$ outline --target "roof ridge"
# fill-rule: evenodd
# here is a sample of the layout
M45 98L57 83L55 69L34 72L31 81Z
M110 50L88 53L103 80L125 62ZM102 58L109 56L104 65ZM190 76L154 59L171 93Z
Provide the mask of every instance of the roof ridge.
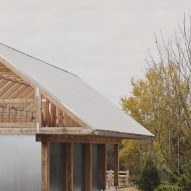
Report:
M15 51L27 56L32 58L33 59L37 60L46 64L53 67L63 71L70 74L75 76L78 77L75 73L74 75L73 73L63 69L59 67L44 61L40 59L30 55L19 50L17 50L17 49L2 43L1 41L0 44Z

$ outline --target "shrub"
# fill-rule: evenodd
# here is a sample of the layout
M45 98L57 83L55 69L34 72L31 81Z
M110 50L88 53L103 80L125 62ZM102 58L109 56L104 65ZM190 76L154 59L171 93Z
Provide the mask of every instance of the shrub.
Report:
M160 179L158 171L154 163L150 158L149 160L147 160L145 165L141 173L141 175L138 181L138 186L141 190L146 191L152 191L160 185Z
M156 189L154 190L157 191L181 191L183 190L179 187L174 185L166 184L162 184Z

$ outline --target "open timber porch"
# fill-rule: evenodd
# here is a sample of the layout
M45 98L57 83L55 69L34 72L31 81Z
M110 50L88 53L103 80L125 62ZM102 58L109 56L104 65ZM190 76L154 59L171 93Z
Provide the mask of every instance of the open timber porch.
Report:
M118 150L121 139L126 138L136 139L141 138L152 138L153 134L148 131L113 105L106 99L99 94L77 76L71 73L35 58L5 45L0 44L0 53L5 56L0 58L0 136L9 135L30 135L36 136L36 141L41 143L41 159L42 191L52 191L57 190L68 191L81 190L79 191L106 190L107 150L107 145L114 145L114 185L117 187L119 183L119 155ZM78 180L77 174L82 178ZM18 137L22 140L22 136ZM28 177L29 182L31 177Z
M116 187L118 184L118 172L119 168L118 149L118 145L121 140L120 138L99 136L77 117L72 114L68 109L64 107L45 92L21 74L16 69L9 69L6 65L6 61L0 62L0 135L36 135L36 141L41 142L41 153L42 167L41 171L42 179L42 191L48 191L52 190L55 182L60 189L68 191L72 191L75 190L75 186L80 186L82 191L90 191L95 187L101 190L106 190L107 166L107 144L113 144L115 149L115 154L114 158L115 164L114 182ZM80 159L82 167L80 176L84 178L80 180L81 185L76 185L79 180L77 180L75 173L78 173L76 169L77 162L76 158ZM51 177L56 174L57 180ZM63 178L61 182L60 176ZM95 174L97 174L95 179Z
M45 91L41 91L38 86L25 77L18 71L14 67L12 70L6 66L6 61L0 58L0 128L21 128L44 127L80 127L82 123L78 118L74 116L71 112L49 96Z
M52 134L36 134L36 140L41 142L42 154L42 191L48 191L52 190L55 184L59 185L57 189L68 191L81 190L85 191L100 190L106 190L107 168L107 145L112 144L114 148L114 186L118 188L119 182L119 154L118 156L120 139L111 137L106 138L101 136L89 135L74 135ZM60 179L59 175L63 181L60 185L59 179Z

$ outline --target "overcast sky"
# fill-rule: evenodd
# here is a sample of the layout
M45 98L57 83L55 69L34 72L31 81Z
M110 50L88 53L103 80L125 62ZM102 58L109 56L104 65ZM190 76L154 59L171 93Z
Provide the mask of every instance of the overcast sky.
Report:
M126 95L130 95L131 90L130 81L132 77L137 78L143 76L145 64L145 53L147 49L153 49L155 44L154 41L154 34L163 31L164 36L168 36L172 34L176 26L181 23L185 12L189 13L191 5L191 0L68 0L5 0L7 1L0 0L0 42L4 43L27 53L70 71L78 75L114 103L119 105L120 96Z

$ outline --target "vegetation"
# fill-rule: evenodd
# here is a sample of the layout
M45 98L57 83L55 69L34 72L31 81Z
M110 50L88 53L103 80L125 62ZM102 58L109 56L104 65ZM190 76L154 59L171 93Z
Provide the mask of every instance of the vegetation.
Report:
M141 175L138 181L138 185L141 190L146 191L152 191L159 186L160 182L160 179L158 171L154 163L150 158L146 163L141 173Z
M154 140L138 142L132 141L123 141L124 146L120 152L121 159L127 167L136 178L144 165L144 161L148 158L152 158L155 162L160 171L161 179L163 183L157 190L180 190L184 191L191 190L190 184L191 182L190 168L191 158L191 141L190 137L191 131L191 23L191 19L189 19L189 24L187 24L185 18L183 24L175 33L176 34L173 38L166 41L161 36L160 40L156 38L156 42L157 54L153 57L150 53L147 59L148 66L145 75L145 79L136 80L132 80L132 85L133 89L132 96L128 97L122 97L121 100L122 109L129 114L136 120L156 135Z

